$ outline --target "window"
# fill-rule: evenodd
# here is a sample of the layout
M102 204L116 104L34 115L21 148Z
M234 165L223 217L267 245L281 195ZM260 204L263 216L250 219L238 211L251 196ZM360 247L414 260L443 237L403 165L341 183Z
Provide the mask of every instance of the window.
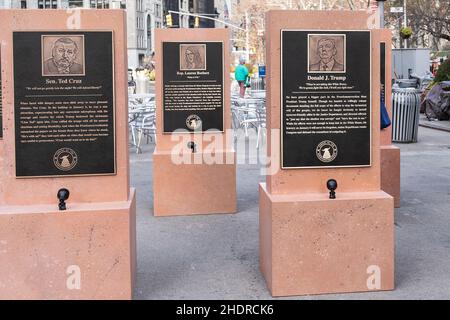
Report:
M83 7L83 0L69 0L68 3L70 8L79 7Z
M21 1L21 9L26 9L27 8L27 4L26 1Z
M144 63L144 59L145 55L144 54L140 54L138 56L139 64L141 67Z
M154 12L155 17L161 17L161 8L160 4L155 3L155 14Z
M151 22L150 17L148 17L147 22L147 48L150 52L151 50L152 37Z

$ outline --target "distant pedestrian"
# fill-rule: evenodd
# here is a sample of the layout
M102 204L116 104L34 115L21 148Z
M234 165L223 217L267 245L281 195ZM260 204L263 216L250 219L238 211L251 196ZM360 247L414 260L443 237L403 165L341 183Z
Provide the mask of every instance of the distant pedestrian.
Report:
M240 57L239 61L239 65L236 66L235 71L235 78L239 85L240 89L240 97L244 99L246 87L246 82L249 72L246 66L245 65L246 61L244 57Z

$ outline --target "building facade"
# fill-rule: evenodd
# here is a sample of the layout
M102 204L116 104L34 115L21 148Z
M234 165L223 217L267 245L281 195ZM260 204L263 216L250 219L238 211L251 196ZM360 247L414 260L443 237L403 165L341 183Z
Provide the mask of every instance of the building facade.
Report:
M209 19L201 18L198 19L198 25L196 25L196 20L194 16L190 16L186 14L195 14L213 18L217 18L219 15L216 9L218 3L222 7L227 6L220 3L224 1L212 0L164 0L164 15L170 14L170 11L177 13L171 13L172 19L172 27L179 28L192 28L196 27L205 28L212 28L216 27L215 21ZM230 2L230 0L226 0L223 2Z
M217 11L216 13L215 1L207 0L191 0L192 4L191 9L195 14L212 18L218 18ZM215 21L213 20L208 19L200 18L198 27L203 28L214 28L215 26Z
M154 32L155 28L163 27L163 0L0 0L0 8L21 9L57 9L80 8L111 9L126 9L127 15L127 31L128 67L132 69L145 65L147 56L148 58L154 50Z
M146 45L147 52L151 53L154 52L154 30L157 28L161 28L164 26L163 11L163 0L146 0L145 21L145 32L147 40Z

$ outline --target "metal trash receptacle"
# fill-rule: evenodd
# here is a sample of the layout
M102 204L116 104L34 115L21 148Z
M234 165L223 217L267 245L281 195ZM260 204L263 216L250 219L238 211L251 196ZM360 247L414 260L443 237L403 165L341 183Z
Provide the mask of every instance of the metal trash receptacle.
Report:
M250 82L252 91L253 90L263 90L265 89L264 78L251 78Z
M393 88L392 97L392 142L409 143L417 142L418 136L419 117L420 99L421 91L413 88Z

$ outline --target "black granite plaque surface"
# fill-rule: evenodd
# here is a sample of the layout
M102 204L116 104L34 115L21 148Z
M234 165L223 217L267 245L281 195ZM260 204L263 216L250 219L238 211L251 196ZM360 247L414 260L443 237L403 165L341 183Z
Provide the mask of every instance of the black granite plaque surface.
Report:
M176 131L203 132L208 131L223 132L224 107L223 42L163 42L163 133L172 133Z
M114 78L113 33L105 31L99 32L65 32L13 32L15 131L16 177L32 177L115 174Z
M282 69L281 84L281 121L282 169L322 167L351 167L371 165L371 37L369 31L329 31L281 30L282 41L281 64Z

